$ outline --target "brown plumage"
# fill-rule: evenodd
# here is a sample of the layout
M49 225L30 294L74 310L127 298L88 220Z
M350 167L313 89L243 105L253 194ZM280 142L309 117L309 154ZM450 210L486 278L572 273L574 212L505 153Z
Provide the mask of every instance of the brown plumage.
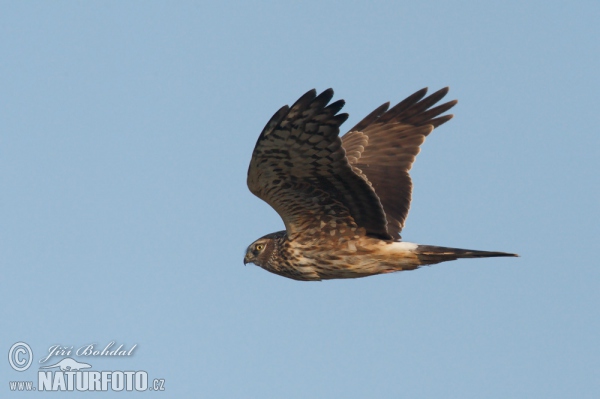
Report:
M452 115L441 115L456 104L455 100L433 107L449 92L447 87L425 98L427 89L420 90L388 110L389 103L383 104L362 120L340 139L339 128L349 115L338 113L345 103L342 99L328 104L334 94L331 88L317 95L315 90L308 91L292 107L284 106L269 121L260 135L254 150L248 173L248 186L251 192L271 205L283 219L286 230L270 234L257 240L248 247L243 263L254 263L271 272L297 280L314 280L363 277L376 274L415 269L419 266L468 257L517 256L509 253L477 251L419 245L400 241L400 234L409 211L412 188L409 172L425 138L437 127L451 119Z

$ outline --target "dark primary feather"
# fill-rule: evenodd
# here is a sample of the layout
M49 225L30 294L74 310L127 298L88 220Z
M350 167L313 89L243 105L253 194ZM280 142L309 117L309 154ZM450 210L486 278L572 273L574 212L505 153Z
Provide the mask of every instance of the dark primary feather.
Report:
M308 91L291 107L282 107L269 121L257 141L248 172L248 186L253 193L271 205L283 219L290 238L345 235L359 234L363 228L362 233L386 239L392 239L387 230L387 221L382 207L377 196L368 182L353 171L348 162L339 134L339 127L347 118L347 114L337 114L344 104L341 100L327 105L333 95L333 90L329 89L317 96L315 90Z
M412 191L412 183L408 173L424 139L435 128L451 119L452 115L438 116L454 106L458 102L454 100L430 109L447 94L448 88L442 89L425 98L427 88L418 91L388 110L389 103L383 104L362 120L341 138L348 157L349 162L357 174L362 176L372 185L385 211L387 223L387 232L398 240L409 210Z

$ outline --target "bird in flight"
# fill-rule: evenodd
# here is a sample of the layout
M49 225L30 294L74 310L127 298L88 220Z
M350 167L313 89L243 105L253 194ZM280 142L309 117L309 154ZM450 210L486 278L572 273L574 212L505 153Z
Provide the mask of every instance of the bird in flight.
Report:
M344 100L332 102L333 90L329 88L318 95L314 89L307 92L290 107L286 105L277 111L265 126L255 146L249 168L247 182L250 191L273 207L284 221L285 230L263 236L248 246L243 264L253 263L270 272L296 280L313 281L328 279L356 278L399 271L413 270L421 266L464 258L519 256L511 253L470 250L417 244L401 241L400 233L405 223L411 200L412 184L409 172L424 140L435 128L450 120L454 115L441 115L457 104L456 99L434 107L449 91L446 87L426 97L427 88L418 91L391 108L388 102L377 108L340 138L340 125L348 118L348 114L338 113L344 105Z

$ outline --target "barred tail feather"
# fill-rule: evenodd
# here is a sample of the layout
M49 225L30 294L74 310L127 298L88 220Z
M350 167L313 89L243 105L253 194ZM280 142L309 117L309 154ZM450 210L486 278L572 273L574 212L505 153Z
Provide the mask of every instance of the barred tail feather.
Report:
M519 255L511 253L499 252L483 251L464 249L453 248L424 245L418 245L415 251L420 261L423 265L434 264L446 261L455 260L461 258L475 258L498 257L518 257Z

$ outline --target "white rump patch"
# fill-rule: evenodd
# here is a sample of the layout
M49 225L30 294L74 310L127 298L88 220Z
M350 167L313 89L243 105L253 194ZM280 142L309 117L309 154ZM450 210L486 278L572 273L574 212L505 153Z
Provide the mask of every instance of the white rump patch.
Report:
M418 245L418 244L407 242L394 242L390 244L384 244L382 248L384 250L386 250L393 253L401 253L412 252L417 249Z

